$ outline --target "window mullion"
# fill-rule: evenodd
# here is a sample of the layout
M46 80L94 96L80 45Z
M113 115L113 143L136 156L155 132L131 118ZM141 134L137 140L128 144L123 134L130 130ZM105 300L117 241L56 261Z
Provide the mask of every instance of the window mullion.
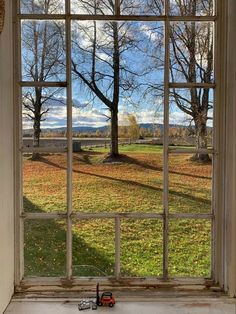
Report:
M71 65L71 21L69 17L70 13L70 1L65 1L66 13L66 24L65 22L66 28L66 67L67 89L67 143L68 147L67 158L67 231L66 250L66 254L67 258L66 263L66 269L67 279L71 279L72 275L72 214L72 175L73 159L72 126L72 88Z
M168 237L169 229L168 231L169 219L169 207L168 200L169 182L168 173L169 169L168 150L169 145L168 141L169 133L169 72L170 54L169 47L170 25L168 17L169 15L169 0L165 0L165 14L167 18L165 22L165 56L164 63L165 61L164 68L164 136L163 157L164 161L163 176L164 183L163 196L164 215L163 230L163 275L164 279L168 279Z

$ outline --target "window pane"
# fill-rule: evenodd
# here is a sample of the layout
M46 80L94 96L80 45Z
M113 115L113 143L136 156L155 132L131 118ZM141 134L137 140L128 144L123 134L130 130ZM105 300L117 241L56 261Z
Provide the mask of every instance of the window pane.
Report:
M66 147L67 145L66 139L67 127L67 116L66 93L65 89L59 88L47 88L36 87L32 88L22 88L22 124L23 146L26 147Z
M106 148L88 150L74 154L73 179L73 206L74 210L84 212L162 212L162 170L163 166L162 155L162 147L155 145L145 145L133 144L122 146L120 150L125 155L118 164L110 163L103 163L107 150Z
M211 273L211 222L206 220L180 219L178 220L171 220L169 228L169 275L173 277L173 276L186 277L186 276L193 277L210 277Z
M27 277L37 276L46 277L65 276L66 264L66 225L64 221L58 220L51 220L31 220L25 221L24 228L24 258L25 276Z
M81 144L83 151L74 154L73 199L74 209L78 211L94 212L98 211L113 212L135 211L144 212L162 212L162 176L163 110L163 23L127 22L118 23L110 22L73 22L73 95L74 100L73 117L73 127L74 135ZM121 157L114 162L107 157L111 149L109 144L111 137L111 114L110 103L118 107L118 136L114 136L114 141L118 141L118 146ZM115 63L113 57L117 52L120 65L120 76L119 85L114 79L113 70ZM114 89L120 93L118 103L114 101ZM114 50L114 42L119 44L119 52ZM96 90L90 87L94 85L93 76L96 83ZM114 29L118 31L118 38L113 34ZM92 83L87 85L86 81ZM93 57L95 52L95 61Z
M171 0L170 3L170 9L171 15L194 16L208 16L213 15L214 9L214 0Z
M170 70L171 80L174 82L189 82L194 83L198 82L205 83L213 83L214 79L213 69L214 71L213 50L213 23L205 22L177 22L171 23L170 34L170 58L171 66Z
M46 0L48 1L42 0L20 0L21 9L21 13L24 14L61 14L65 13L65 1L63 0Z
M65 62L65 21L47 21L25 20L21 23L22 36L21 46L22 60L22 79L26 81L65 81L66 77Z
M40 212L44 213L62 211L66 211L66 163L66 154L40 154L36 156L33 155L34 160L32 160L32 154L24 154L23 159L23 184L24 210L27 212Z
M164 13L164 0L124 0L122 1L121 2L121 14L128 15L163 15Z
M73 222L73 275L76 276L100 277L109 276L114 276L115 254L115 231L114 220L108 219L92 219L88 220L81 220L83 221L75 220Z
M171 212L188 213L211 213L212 180L212 164L210 161L207 163L199 163L193 160L194 156L190 154L181 154L177 155L175 154L169 156L169 207ZM210 160L213 156L208 155Z
M169 121L170 119L169 132L169 144L177 147L178 146L190 147L198 149L202 149L211 148L213 144L213 112L214 108L213 95L214 91L211 89L205 89L201 88L197 89L170 89L170 114Z
M151 219L134 220L128 219L124 219L121 224L121 275L127 277L141 277L158 276L162 276L162 272L163 236L163 225L162 221Z
M82 14L101 15L113 15L114 13L114 0L71 0L71 10L72 14Z

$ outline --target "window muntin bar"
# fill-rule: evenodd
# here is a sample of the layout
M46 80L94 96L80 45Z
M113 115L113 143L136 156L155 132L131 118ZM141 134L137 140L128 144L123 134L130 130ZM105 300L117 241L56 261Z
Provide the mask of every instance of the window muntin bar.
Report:
M164 15L160 16L153 16L127 15L128 16L124 15L123 16L119 15L85 15L73 14L75 15L70 15L67 17L71 20L100 20L104 21L108 20L113 21L111 20L124 21L131 21L135 20L142 21L166 21L167 19L171 22L191 21L196 22L200 21L205 22L213 22L218 18L215 16L168 16ZM50 15L44 14L46 15L32 14L22 14L18 16L20 20L61 20L66 18L66 15Z
M66 0L65 0L66 16L66 41L65 45L66 55L66 69L67 91L67 144L68 148L67 155L67 212L67 224L66 247L67 251L66 252L66 275L68 280L70 280L72 276L72 231L72 216L71 218L72 210L72 191L73 187L72 183L73 177L73 150L72 127L72 108L73 104L72 95L72 84L71 61L72 52L71 43L71 21L69 18L69 14L71 10L71 2Z

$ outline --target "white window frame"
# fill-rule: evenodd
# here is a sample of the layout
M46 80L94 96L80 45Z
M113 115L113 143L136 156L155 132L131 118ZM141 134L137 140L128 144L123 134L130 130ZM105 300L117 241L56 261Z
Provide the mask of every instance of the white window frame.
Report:
M161 285L185 284L212 285L219 282L221 286L226 284L224 250L226 246L225 227L220 220L226 215L223 205L224 199L221 192L222 188L221 183L224 177L223 168L224 138L221 131L225 129L225 122L223 117L225 109L222 105L223 74L218 60L224 60L223 51L224 34L222 28L225 22L224 9L224 4L216 0L215 16L172 16L168 15L169 0L165 0L165 12L163 16L120 16L120 0L115 0L116 14L111 16L77 15L70 15L70 1L65 0L66 14L55 15L35 14L20 14L19 0L17 0L13 15L15 23L14 35L15 41L15 81L14 85L15 107L15 213L15 283L19 290L25 285L34 286L42 285L51 286L57 285L68 286L80 284L96 283L98 278L72 278L72 218L89 219L100 218L104 219L113 218L115 222L115 278L99 278L99 281L106 283L116 282L122 284L128 280L120 277L120 225L121 219L131 218L138 219L161 219L164 224L163 239L163 278L146 278L128 279L131 284L135 285L144 284L149 285L154 283ZM70 26L72 20L156 21L161 21L165 23L165 63L164 86L164 167L163 173L164 185L163 201L164 209L163 214L147 213L100 213L84 214L72 212L72 84L70 59L71 53L71 41ZM169 123L169 91L171 87L180 88L207 87L215 90L214 139L214 150L205 151L214 155L213 178L213 193L212 212L208 214L193 214L169 213L168 204L168 192L169 188L168 167L169 154L195 153L201 151L191 150L170 150L168 146ZM169 74L169 29L171 21L215 22L215 40L218 46L215 55L215 82L211 84L170 83ZM20 27L23 19L40 20L65 20L66 28L66 56L67 60L66 71L66 82L26 82L21 80L21 40ZM21 127L22 123L21 105L21 88L35 86L37 85L48 87L67 87L67 149L52 148L23 148ZM22 195L22 153L29 152L67 152L67 213L29 213L23 212ZM168 278L168 221L174 218L208 219L212 221L212 274L210 279L198 278ZM66 278L24 278L24 219L55 219L57 218L67 219L67 236L66 245L67 249L66 266Z

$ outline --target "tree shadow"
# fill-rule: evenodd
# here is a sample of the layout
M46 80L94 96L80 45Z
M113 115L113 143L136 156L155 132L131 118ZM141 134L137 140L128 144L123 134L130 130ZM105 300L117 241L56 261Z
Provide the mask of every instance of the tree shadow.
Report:
M82 174L103 179L110 180L116 182L122 183L126 185L130 185L140 187L145 189L152 190L158 192L163 192L163 189L158 187L139 182L132 180L116 178L99 174L93 173L86 171L72 169L74 173ZM192 195L187 194L182 192L171 190L169 190L169 194L175 196L180 197L191 200L192 201L200 202L206 204L211 204L211 200ZM61 169L66 170L67 168L55 163L50 161L45 158L42 158L41 161L51 166L57 167Z
M143 162L133 157L127 156L128 155L123 155L121 159L124 162L130 164L134 164L143 168L150 170L161 172L163 171L163 167L161 166L154 166L146 162ZM194 178L205 179L209 180L213 179L211 177L195 175L188 173L181 172L170 170L169 169L169 173L174 174L186 176Z
M66 224L65 220L59 219L39 219L35 220L25 220L25 243L24 247L25 265L25 276L40 276L47 277L60 276L65 276L66 266ZM115 253L111 250L108 254L106 245L103 247L104 251L104 255L94 247L88 244L82 235L77 235L84 221L73 221L73 275L78 276L95 277L114 276L114 259ZM25 210L29 212L46 213L42 209L31 202L28 198L24 197L23 200ZM94 235L94 242L98 241L98 246L101 247L101 242ZM103 220L107 224L109 235L111 226L110 221L106 222ZM125 270L128 276L133 276L134 274L129 270Z

